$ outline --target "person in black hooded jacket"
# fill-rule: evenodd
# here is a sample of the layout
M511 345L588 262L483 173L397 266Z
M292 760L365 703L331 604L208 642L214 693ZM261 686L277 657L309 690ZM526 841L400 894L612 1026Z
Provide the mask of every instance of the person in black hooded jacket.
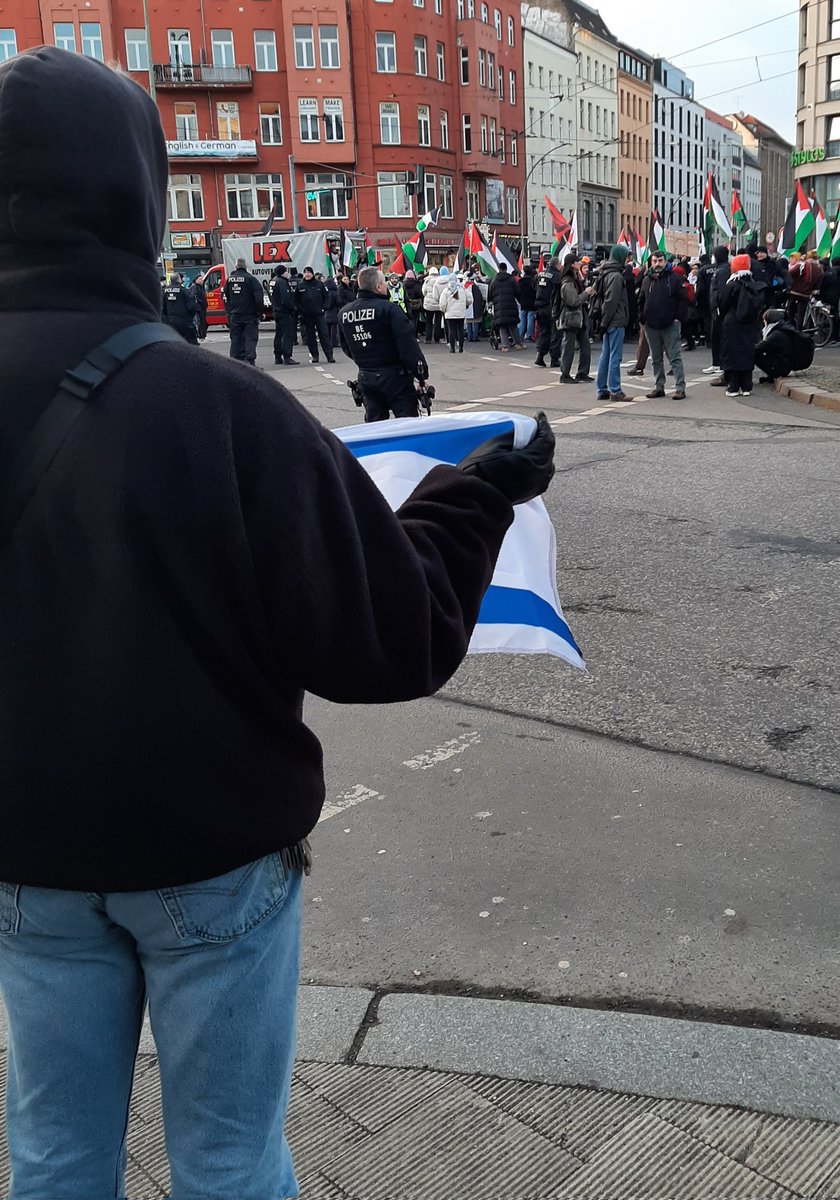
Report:
M167 1148L174 1196L291 1196L299 1193L283 1129L292 1061L302 876L325 791L321 747L303 721L304 691L346 703L386 703L434 693L461 664L515 504L546 489L553 469L553 436L546 422L523 451L506 442L476 447L458 466L435 466L395 514L353 455L273 378L185 343L161 325L157 261L164 228L169 161L158 112L146 92L128 77L82 55L42 46L0 64L0 352L4 375L0 425L0 478L8 488L29 436L66 375L107 339L136 326L162 340L133 355L83 406L0 543L0 806L0 985L10 1030L6 1125L15 1196L123 1196L125 1119L146 998L159 1054Z

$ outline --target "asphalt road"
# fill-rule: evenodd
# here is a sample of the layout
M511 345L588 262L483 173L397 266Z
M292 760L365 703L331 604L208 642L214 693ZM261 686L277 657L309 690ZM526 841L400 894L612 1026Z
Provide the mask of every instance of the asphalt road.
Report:
M439 697L419 704L382 709L338 708L312 698L306 711L326 745L330 815L315 832L316 868L307 896L303 977L320 982L502 993L518 990L556 999L823 1029L839 1027L837 922L840 686L837 604L840 561L837 470L840 415L805 408L757 385L751 398L728 399L699 372L709 359L701 349L687 356L688 400L643 400L652 376L626 381L632 405L599 405L592 385L562 386L557 373L534 367L531 353L496 356L482 343L455 357L435 346L429 356L440 409L476 402L475 408L548 413L558 435L558 474L546 500L558 534L558 582L564 610L589 666L585 676L548 657L470 657ZM331 428L359 421L345 384L353 367L338 351L336 366L307 364L275 370L265 334L259 360ZM209 348L224 353L224 334L213 334ZM405 766L426 754L428 765Z

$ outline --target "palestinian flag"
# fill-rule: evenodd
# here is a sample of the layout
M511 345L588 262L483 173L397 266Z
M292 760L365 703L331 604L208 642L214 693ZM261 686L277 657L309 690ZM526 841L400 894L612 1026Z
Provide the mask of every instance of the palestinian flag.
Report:
M523 251L521 248L517 261L517 271L521 276L524 271L524 260Z
M381 259L371 242L368 234L366 230L364 239L366 264L370 266L380 264Z
M270 235L275 221L277 217L277 201L275 197L270 210L270 211L266 220L260 231L262 237L266 237Z
M832 258L840 256L840 203L838 203L838 208L835 220L833 237L830 250L830 257Z
M559 249L558 254L562 264L569 254L577 246L578 237L577 210L573 214L571 224L569 228L565 244Z
M732 227L722 205L713 173L709 171L704 194L703 209L703 230L706 253L710 255L714 244L718 239L717 231L723 234L727 239L731 239L733 235Z
M455 272L463 271L466 267L468 256L468 251L469 233L466 229L463 235L457 252L454 267Z
M815 217L809 201L805 194L800 181L797 181L794 193L788 211L783 229L780 236L779 253L785 255L799 250L808 237L815 229Z
M402 246L402 252L409 269L421 268L425 262L426 258L426 248L424 235L422 231L417 233L405 242Z
M641 266L644 259L645 246L638 231L631 229L631 245L633 253L634 261L637 266Z
M546 194L544 198L546 208L551 218L553 232L555 241L560 245L570 232L570 223L556 207Z
M817 253L820 258L828 257L831 251L832 239L830 227L818 200L812 196L812 208L815 220L815 227L816 247Z
M507 265L508 271L512 274L516 272L518 268L512 251L508 245L498 237L495 230L491 246L491 253L498 264L504 261Z
M357 264L359 260L359 253L352 241L344 229L340 230L341 243L340 256L342 266L348 270L352 270Z
M327 279L335 276L335 272L334 265L330 251L329 244L325 237L323 243L324 262L323 273Z
M655 208L651 214L648 239L642 255L642 262L646 263L654 251L666 252L665 230L658 212Z
M738 191L733 189L732 195L731 212L731 225L734 232L740 241L746 242L752 239L753 233L742 207Z
M409 267L404 256L404 249L399 239L394 235L396 251L396 256L388 268L387 273L404 274Z
M440 217L442 206L437 206L418 219L416 226L416 231L421 232L431 226L436 226Z
M472 222L469 230L467 248L469 254L475 258L482 274L487 278L492 280L498 273L498 266L489 247L477 227L475 222Z

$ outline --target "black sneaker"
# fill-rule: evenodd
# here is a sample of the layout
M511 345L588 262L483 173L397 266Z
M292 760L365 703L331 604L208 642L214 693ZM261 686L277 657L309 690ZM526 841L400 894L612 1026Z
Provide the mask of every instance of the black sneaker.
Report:
M546 364L544 359L540 354L535 360L535 365L539 367L545 368L547 364Z
M299 365L299 360L294 360L293 358L289 358L284 360L284 365Z
M560 379L561 382L569 384L573 384L577 382L576 378L566 374L561 374Z
M605 391L601 391L597 393L597 399L602 401L603 400L610 400L610 394L608 391L604 392Z
M576 381L581 382L593 382L595 378L590 375L586 374L578 374L575 378Z

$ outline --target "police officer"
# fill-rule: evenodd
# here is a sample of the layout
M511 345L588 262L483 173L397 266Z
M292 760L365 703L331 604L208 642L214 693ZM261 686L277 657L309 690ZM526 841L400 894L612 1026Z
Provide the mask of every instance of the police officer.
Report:
M162 320L177 331L189 343L197 345L198 341L195 324L195 318L197 307L194 296L183 287L180 274L174 271L170 276L169 283L163 288L162 309Z
M549 353L549 364L553 369L559 366L563 335L552 318L552 308L556 292L560 285L560 262L556 256L550 260L548 268L538 274L535 289L535 311L539 332L537 342L537 353L535 364L541 367L547 366L544 356Z
M339 332L343 350L359 367L358 382L362 393L366 422L387 420L391 411L395 417L419 417L418 397L413 379L425 380L428 376L428 366L418 343L411 321L399 305L391 302L388 297L388 287L384 274L375 267L364 267L358 274L359 293L356 299L342 308L339 314Z
M207 312L207 298L204 283L204 276L197 276L189 290L196 303L196 316L195 321L199 340L205 340L208 331Z
M247 271L244 258L239 258L234 271L228 277L223 289L223 294L230 332L230 358L255 364L259 329L259 321L262 314L264 294L260 282Z
M292 353L297 321L297 305L295 293L286 277L286 268L283 264L276 266L269 288L269 292L275 324L274 349L274 364L297 365L297 360L293 360Z
M322 281L316 278L312 267L306 266L297 288L296 296L303 332L308 346L311 364L319 363L319 339L328 363L334 363L331 341L326 321L325 311L328 297L327 290Z

